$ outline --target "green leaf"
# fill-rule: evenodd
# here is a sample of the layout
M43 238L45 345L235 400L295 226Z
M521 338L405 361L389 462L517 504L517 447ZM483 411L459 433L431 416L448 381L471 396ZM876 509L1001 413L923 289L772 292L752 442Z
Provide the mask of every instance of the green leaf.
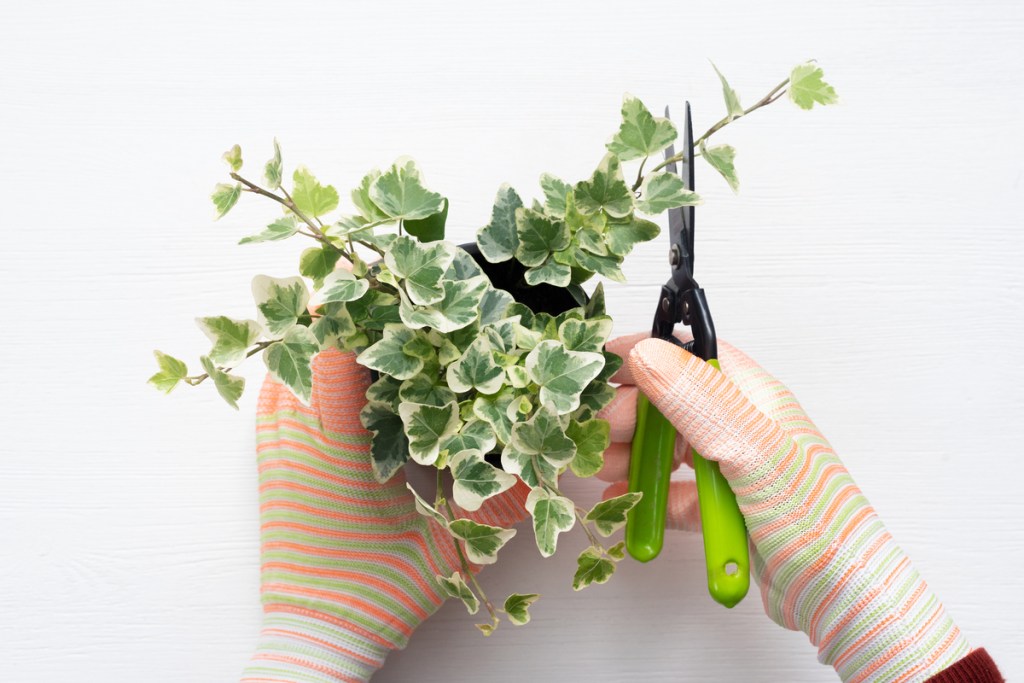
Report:
M545 205L547 212L560 218L566 216L566 200L567 196L572 190L572 186L559 178L547 173L543 173L540 178L540 182L542 190L545 196Z
M216 363L223 365L229 365L243 360L249 347L260 338L262 331L258 323L252 320L235 320L225 316L196 318L198 326L214 344L209 356Z
M493 466L485 460L482 451L471 449L458 452L452 456L449 465L453 478L453 496L457 504L465 510L470 512L478 510L484 501L509 489L517 483L514 476Z
M222 157L229 166L233 172L238 172L243 166L242 154L240 146L237 144L224 153Z
M400 324L390 324L384 327L384 337L364 350L356 359L359 364L400 380L407 380L420 372L424 366L423 359L407 353L405 349L407 343L422 333L407 328Z
M408 326L414 328L430 327L442 333L449 333L464 328L477 320L481 301L490 284L486 276L457 281L446 280L442 284L443 298L430 306L418 307L411 305L403 295L399 308L399 313L403 322Z
M458 360L447 367L446 376L449 387L457 393L465 393L474 389L483 394L494 394L503 386L504 373L503 368L494 361L491 346L486 338L482 337L474 341Z
M445 199L439 194L428 190L422 184L420 173L414 161L408 158L400 158L386 171L374 180L369 187L368 196L378 208L393 219L410 220L422 219L442 211Z
M300 257L299 269L300 273L314 281L314 286L319 289L323 284L323 279L333 272L335 267L341 256L340 251L326 247L312 247L303 251Z
M445 577L437 574L435 578L443 593L449 597L461 600L466 607L469 614L476 614L479 608L479 601L475 595L463 579L460 573L456 570L450 577Z
M378 223L389 221L390 217L376 205L370 197L370 188L375 181L379 178L381 174L379 170L374 169L365 176L363 178L358 188L354 189L351 194L352 200L364 220L364 224Z
M639 501L644 493L638 491L624 494L598 503L587 513L585 520L593 522L598 532L603 536L609 536L626 523L626 515Z
M567 320L560 325L558 331L559 338L568 350L577 351L600 352L612 332L612 321L608 316L586 320L579 320L571 319Z
M652 240L660 234L660 229L657 224L634 216L627 222L608 222L606 234L608 250L613 254L624 257L629 254L635 244Z
M391 406L382 403L370 402L363 407L360 416L363 426L373 432L370 455L372 468L375 479L380 483L384 483L391 479L405 464L409 458L408 442L400 416L392 410Z
M621 108L622 120L619 130L606 145L609 151L615 154L623 161L647 157L669 146L677 137L676 128L668 118L654 117L643 103L632 95L626 94Z
M660 213L668 209L683 206L694 206L701 203L700 197L693 191L686 188L682 178L677 174L666 171L647 174L640 187L640 197L637 202L637 206L642 212L653 215Z
M237 401L240 397L244 389L245 381L243 377L234 376L216 367L213 361L207 356L202 356L200 359L202 366L213 382L220 396L230 405L237 410L238 408Z
M616 561L620 561L625 558L625 541L620 541L620 542L606 549L606 555Z
M481 453L488 453L495 447L497 440L493 429L486 421L476 418L472 418L463 424L457 434L442 441L440 450L455 454L468 450L475 450Z
M788 92L791 100L799 107L806 110L812 109L815 104L825 105L832 104L838 101L837 95L832 86L823 81L823 70L812 61L795 67L791 72Z
M539 343L527 356L525 366L531 380L540 387L539 397L542 404L551 405L558 414L564 414L572 411L579 407L579 397L584 388L597 376L604 364L604 357L599 353L570 351L564 348L560 342L546 340Z
M610 424L604 419L591 419L585 421L571 420L566 429L566 435L574 442L576 449L575 455L570 464L570 468L575 475L582 478L593 476L602 468L604 463L603 454L610 444Z
M400 404L399 411L409 442L410 456L418 463L424 465L432 465L439 457L441 440L456 433L460 425L458 406L454 401L444 406L439 407L422 404L406 403Z
M730 187L734 192L738 192L739 188L739 182L734 163L736 151L731 145L721 145L709 148L703 143L701 143L701 156L726 179Z
M299 227L295 216L282 216L267 226L265 230L260 233L241 239L238 244L244 244L271 241L277 241L286 239L298 233Z
M226 215L237 202L240 196L242 184L237 183L233 185L220 183L216 185L211 197L217 211L217 220Z
M486 637L491 636L498 626L499 622L495 616L490 623L486 623L476 624L474 626L481 631L482 634Z
M518 626L524 625L530 621L530 616L528 610L529 606L538 600L540 596L539 594L520 594L512 593L506 600L503 608L510 622Z
M309 170L304 167L300 167L293 174L293 180L294 186L292 194L292 199L296 207L308 217L313 218L321 216L337 208L339 200L338 194L334 187L329 185L325 186L321 185Z
M530 285L535 285L543 283L548 283L557 287L566 287L570 284L571 276L571 271L570 266L557 263L553 257L549 256L545 262L540 266L528 269L525 274L525 281Z
M602 556L601 549L591 546L584 550L578 558L578 567L573 579L573 589L578 591L592 584L602 584L607 582L615 571L615 564L611 561Z
M445 198L443 201L443 208L437 213L422 219L407 219L403 223L405 231L409 234L414 236L421 242L429 242L443 240L445 235L445 228L449 206L449 201Z
M503 469L507 472L517 475L533 488L544 484L554 486L559 469L569 464L577 453L575 443L567 436L557 416L547 406L543 405L535 415L525 422L516 422L511 429L511 436L502 452L501 461Z
M313 358L320 350L319 342L313 333L306 326L296 325L286 331L281 341L272 344L265 349L263 356L267 367L271 374L288 387L307 406L311 400L313 379L311 365Z
M456 246L448 242L435 242L428 244L423 244L412 238L405 236L399 236L385 256L385 264L397 276L405 279L406 290L411 301L418 305L427 305L440 301L444 296L444 291L441 285L443 277L455 257Z
M576 184L574 191L575 202L579 211L585 214L591 214L603 210L610 216L620 218L627 216L633 209L633 194L624 180L618 157L613 154L607 154L602 160L590 179Z
M569 245L571 235L565 223L532 209L521 208L516 211L516 231L518 243L515 254L517 260L525 266L541 266L550 253L564 249Z
M731 88L723 74L719 71L716 65L712 61L712 66L719 78L722 85L723 95L727 110L726 118L731 121L744 115L744 110L740 103L737 93Z
M449 523L446 517L439 512L431 505L425 501L413 487L407 481L406 486L413 496L415 507L418 513L437 522L442 528L449 528Z
M451 522L449 528L452 535L464 541L466 555L471 562L482 565L496 563L497 553L516 533L516 529L506 529L478 523L468 519L459 519Z
M155 349L154 354L157 360L160 370L155 374L149 378L148 382L154 385L157 389L166 393L170 393L180 381L187 377L187 368L186 364L178 359L164 353Z
M259 313L259 322L269 332L274 335L280 334L298 322L299 318L308 315L307 308L309 293L305 282L299 277L279 279L263 275L258 275L253 278L252 287L253 294Z
M281 152L279 144L276 138L273 140L274 155L272 159L266 163L264 171L264 177L268 190L275 190L279 188L283 179L283 169Z
M491 222L479 230L477 236L477 243L481 252L488 261L494 263L504 262L512 258L518 247L518 241L516 223L516 210L523 207L522 200L513 188L505 183L498 190L492 210Z
M542 556L549 557L554 554L557 544L558 535L571 529L575 525L574 505L569 499L555 495L543 488L533 488L525 501L525 507L532 516L536 542Z
M334 271L324 279L323 286L320 294L322 303L343 302L353 301L362 297L368 289L369 285L365 279L357 279L350 271L339 269Z

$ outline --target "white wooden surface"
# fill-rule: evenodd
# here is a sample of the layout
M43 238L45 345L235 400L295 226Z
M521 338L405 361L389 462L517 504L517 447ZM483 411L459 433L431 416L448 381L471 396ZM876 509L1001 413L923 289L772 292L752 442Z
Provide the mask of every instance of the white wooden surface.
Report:
M214 225L207 196L224 171L219 152L239 141L249 161L262 163L276 134L289 164L301 160L340 188L351 187L367 169L407 152L419 160L431 186L450 196L452 236L469 240L502 180L530 195L542 170L574 179L589 173L615 127L620 96L628 90L654 105L692 100L700 129L721 114L720 91L705 58L714 58L749 104L803 58L817 57L843 98L842 106L805 114L782 102L720 134L737 147L744 190L738 197L701 167L698 274L708 290L721 336L745 348L793 387L973 642L988 647L1011 680L1024 676L1022 393L1022 160L1024 10L1017 1L740 2L297 3L97 1L0 4L0 299L3 303L0 368L5 435L0 446L0 657L3 681L231 681L249 653L259 626L257 508L252 426L259 365L249 364L250 391L235 414L204 389L162 397L145 385L155 346L192 359L205 349L193 315L250 315L249 277L292 274L298 245L236 247L239 237L259 227L269 208L250 201ZM380 681L644 680L829 681L803 635L782 630L762 616L757 594L729 613L704 595L698 538L677 536L649 567L626 563L611 583L575 596L568 585L579 539L572 535L557 559L541 561L525 532L482 578L496 597L522 588L544 593L531 625L480 639L460 606L446 605L378 675ZM646 327L665 268L663 244L646 245L628 264L630 283L609 293L619 333ZM599 494L590 481L572 486L577 495Z

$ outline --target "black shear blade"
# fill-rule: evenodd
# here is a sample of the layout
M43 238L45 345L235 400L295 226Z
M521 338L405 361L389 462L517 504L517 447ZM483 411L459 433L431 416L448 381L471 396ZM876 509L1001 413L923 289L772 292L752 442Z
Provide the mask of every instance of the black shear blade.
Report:
M673 265L673 270L686 269L687 275L692 276L694 256L694 227L695 211L694 206L672 208L668 211L671 246L679 249L679 257ZM694 191L694 156L692 124L689 102L686 102L682 134L682 142L683 158L678 164L674 161L665 167L668 172L679 174L687 190ZM675 156L674 144L665 149L665 159ZM667 106L665 112L666 118L671 117Z

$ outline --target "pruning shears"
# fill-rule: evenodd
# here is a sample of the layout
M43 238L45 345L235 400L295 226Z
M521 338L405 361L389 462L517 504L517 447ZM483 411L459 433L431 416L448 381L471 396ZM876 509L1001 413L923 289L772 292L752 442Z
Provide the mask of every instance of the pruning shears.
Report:
M636 430L632 446L629 476L629 492L643 492L642 498L628 514L626 529L626 548L633 558L645 562L655 558L662 550L671 471L677 432L642 393L638 400ZM690 206L669 209L669 224L671 277L661 289L651 335L681 346L718 369L716 333L704 292L693 277L695 208ZM709 592L714 600L730 608L742 600L749 588L749 555L746 527L731 488L719 469L719 465L692 452L702 525ZM694 150L690 106L687 101L682 136L683 160L666 165L667 172L679 173L687 190L694 190ZM683 344L673 336L677 322L690 326L694 340ZM665 150L666 159L675 156L674 145Z

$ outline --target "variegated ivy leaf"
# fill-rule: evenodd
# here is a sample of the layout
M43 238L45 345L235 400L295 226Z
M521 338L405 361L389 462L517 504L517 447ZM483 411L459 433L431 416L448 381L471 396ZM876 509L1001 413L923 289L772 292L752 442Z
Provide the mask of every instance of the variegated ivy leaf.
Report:
M504 262L512 258L518 248L518 239L516 229L516 210L523 206L522 200L511 186L504 184L498 190L492 211L491 222L478 231L477 242L481 252L488 261L494 263Z
M368 344L368 339L364 331L357 329L351 315L342 303L331 302L321 305L316 312L320 315L309 326L310 330L321 344L322 348L336 344L345 349L351 350Z
M516 330L518 326L518 319L515 317L496 321L486 325L481 332L488 338L495 352L507 354L517 351L515 347L516 341Z
M726 118L731 121L744 115L744 110L740 103L737 93L732 89L724 76L718 69L716 65L712 62L712 66L719 78L723 89L723 95L727 110Z
M400 324L401 320L397 311L398 298L393 295L377 290L369 290L365 295L354 301L346 303L345 306L358 326L370 330L383 330L387 324Z
M204 333L213 343L213 347L209 353L210 358L216 363L223 365L233 364L244 359L248 348L260 338L262 331L258 323L252 320L237 320L224 316L196 318L197 324Z
M418 463L424 465L432 465L439 457L441 440L458 432L460 423L458 406L454 401L444 406L439 407L422 404L406 403L399 404L399 411L409 443L410 456Z
M299 318L307 315L307 305L309 301L309 292L305 283L301 277L278 279L263 275L258 275L253 278L252 287L253 294L259 313L259 322L268 332L274 335L280 334L293 325L297 323Z
M299 229L297 219L293 216L282 216L270 224L260 233L241 239L238 244L244 244L271 241L277 241L289 238L297 233Z
M606 243L609 251L613 254L624 257L629 254L635 244L652 240L659 235L660 229L658 225L652 222L632 216L629 221L617 222L608 222L606 232Z
M449 523L446 517L439 512L431 505L425 501L413 487L407 481L406 486L413 496L415 507L418 513L436 522L444 528L449 528Z
M494 394L503 386L504 373L502 367L495 362L492 353L492 347L486 337L481 337L474 341L458 360L447 367L446 376L449 387L457 393L468 392L475 389L482 394Z
M622 120L619 130L606 145L609 151L615 154L623 161L647 157L669 146L677 137L676 128L668 118L654 117L647 108L638 98L625 94L621 110Z
M575 351L601 352L612 330L612 319L606 316L585 320L568 319L558 327L558 336L568 350Z
M564 497L558 496L543 488L533 488L525 501L525 507L532 516L536 542L542 556L549 557L554 554L557 544L558 534L571 530L575 523L574 507L572 501Z
M154 354L157 360L159 368L158 372L149 378L148 382L154 385L157 389L166 393L170 393L180 381L188 377L187 365L182 361L158 350L154 350Z
M658 214L668 209L683 206L694 206L700 204L702 200L695 192L686 188L682 178L677 174L666 171L660 171L646 175L640 187L640 197L637 201L637 206L642 212L653 215Z
M542 190L545 196L545 205L546 211L552 215L560 218L566 216L566 200L567 196L572 190L572 186L559 178L548 173L543 173L540 178L540 182Z
M453 454L468 450L473 450L488 454L495 446L497 441L493 428L485 421L475 417L467 420L461 427L458 433L446 439L441 442L441 450Z
M454 252L454 257L451 264L445 272L443 278L446 280L456 280L467 279L483 275L483 271L471 255L461 248L456 248Z
M237 144L224 153L222 157L223 159L229 166L233 172L240 171L243 165L242 154L240 146Z
M364 279L357 279L350 271L339 269L325 277L320 295L322 303L343 302L353 301L363 296L369 288L368 282Z
M486 637L491 636L499 625L499 621L497 617L493 617L490 623L482 623L473 625Z
M592 546L584 550L578 558L578 567L573 579L573 590L578 591L592 584L602 584L607 582L613 574L616 568L614 562L604 557L599 548Z
M376 481L383 483L387 481L405 465L409 458L409 443L404 431L404 426L400 417L391 406L383 403L369 402L361 409L360 416L363 426L373 433L370 453L372 469Z
M577 208L581 213L590 214L603 210L611 217L620 218L627 216L633 209L633 194L624 179L618 157L613 154L606 154L589 180L578 182L573 189Z
M605 550L606 555L615 561L621 561L625 556L625 541L620 541L620 542L610 547Z
M709 148L703 143L701 143L701 156L726 179L730 187L734 192L738 192L739 188L739 182L734 162L736 151L731 145L721 145Z
M442 591L449 597L461 600L466 607L469 614L476 614L479 608L479 601L473 592L465 582L460 573L456 570L450 577L445 577L441 575L436 575L435 578Z
M516 231L518 242L515 254L517 260L525 266L541 266L550 253L564 249L569 245L571 236L566 224L562 221L531 209L521 208L516 211Z
M357 215L342 215L337 221L332 224L326 226L323 230L325 234L336 242L347 239L350 235L354 235L357 239L363 239L365 235L374 224L369 222L363 216Z
M614 399L616 393L614 388L607 383L610 379L621 366L623 361L619 356L606 351L602 353L605 360L605 366L595 380L588 384L580 396L580 408L573 413L573 420L589 420Z
M501 458L502 466L505 471L517 475L533 488L543 484L554 485L559 469L570 463L576 454L576 444L567 436L563 427L557 416L543 405L532 418L524 422L517 422L512 426L510 439L503 450Z
M369 403L378 403L397 409L400 387L404 383L396 379L385 374L379 374L378 378L367 388L365 396Z
M583 213L578 208L574 190L566 198L565 221L571 232L575 234L585 231L592 235L602 236L608 216L603 212Z
M360 364L382 373L401 380L409 379L420 372L424 366L424 359L415 355L409 354L406 350L406 345L415 338L423 334L405 327L400 324L390 324L385 326L383 338L360 353L356 360Z
M815 104L825 105L832 104L838 101L837 95L832 86L823 81L823 71L813 61L797 66L791 72L788 91L790 99L799 107L806 110L812 109Z
M510 384L515 388L524 388L528 386L529 382L529 377L525 369L521 366L512 366L505 369L509 384Z
M570 351L564 348L561 343L549 339L539 343L528 355L525 362L525 367L532 381L540 387L539 397L542 404L551 405L558 414L569 413L579 407L579 397L584 388L597 376L604 364L604 356L598 353Z
M603 283L598 283L584 308L585 318L591 318L606 315L606 307Z
M213 382L220 396L233 408L238 409L237 401L240 397L244 389L245 379L231 374L218 368L208 356L201 356L200 361L202 366Z
M618 282L625 282L625 277L619 267L623 259L613 254L605 256L592 253L581 249L577 249L572 253L579 267L591 272L596 273L613 281Z
M478 523L468 519L453 520L449 525L449 530L453 536L463 541L468 559L472 562L483 565L496 563L497 553L516 533L516 529L506 529Z
M487 325L505 319L508 308L514 301L512 295L503 290L490 287L484 293L481 299L479 307L479 319L481 325Z
M399 236L385 256L385 263L390 271L405 280L406 290L411 301L418 305L427 305L440 301L445 293L441 286L442 278L454 259L457 248L451 243L442 241L425 244L406 236Z
M280 187L283 177L283 168L281 152L279 144L276 138L273 140L274 156L266 164L264 170L264 177L268 190L275 190Z
M292 199L296 207L305 215L312 218L324 215L337 208L339 200L338 193L334 187L321 185L312 173L304 167L299 167L293 174L293 184Z
M303 251L300 257L299 272L303 275L313 280L315 288L319 289L323 284L323 280L334 271L335 266L340 259L342 252L330 247L312 247Z
M314 334L306 326L296 325L287 330L280 341L273 343L264 350L264 360L270 373L289 388L303 403L308 405L311 399L313 382L311 365L313 357L320 351L320 344Z
M540 266L528 269L525 274L525 280L530 285L535 285L543 283L548 283L557 287L565 287L570 284L571 276L571 271L569 266L556 262L553 256L549 256L545 262Z
M583 478L593 476L603 467L604 461L603 454L610 444L610 426L608 421L602 419L574 420L570 421L566 428L566 435L574 442L576 449L575 455L570 464L570 468L576 476Z
M370 188L375 181L379 178L381 174L379 170L375 169L363 177L358 187L352 191L351 196L352 200L365 224L375 223L379 223L391 220L389 216L376 205L370 197Z
M457 401L456 394L449 388L440 384L436 371L428 374L425 367L423 372L403 382L400 387L398 396L401 401L437 406L443 406L451 402ZM435 363L430 359L429 365L436 367Z
M443 281L442 286L443 294L441 300L429 306L413 306L403 294L399 308L399 314L403 323L412 328L430 327L442 333L450 333L465 327L476 321L481 300L490 283L485 275L460 281Z
M627 513L638 503L642 496L643 492L631 492L597 503L587 514L585 519L592 522L599 533L603 536L609 536L626 523Z
M529 606L538 600L540 596L539 594L517 594L513 593L506 600L503 608L510 622L518 626L524 625L530 621L530 616L528 610Z
M465 510L470 512L478 510L485 500L511 488L517 482L514 476L493 466L485 460L482 452L477 450L464 450L454 454L448 465L453 477L453 496L457 504Z
M240 196L242 185L237 183L233 185L220 183L215 186L214 192L210 195L217 212L216 218L218 219L226 215L237 202Z
M444 207L444 198L439 194L428 190L423 186L420 173L413 159L404 157L399 159L386 171L372 181L369 186L368 197L381 211L394 219L409 220L422 219L442 211Z
M517 397L508 387L493 396L479 396L474 400L472 409L475 416L489 424L499 440L503 443L507 443L511 437L512 421L507 413L509 407Z

